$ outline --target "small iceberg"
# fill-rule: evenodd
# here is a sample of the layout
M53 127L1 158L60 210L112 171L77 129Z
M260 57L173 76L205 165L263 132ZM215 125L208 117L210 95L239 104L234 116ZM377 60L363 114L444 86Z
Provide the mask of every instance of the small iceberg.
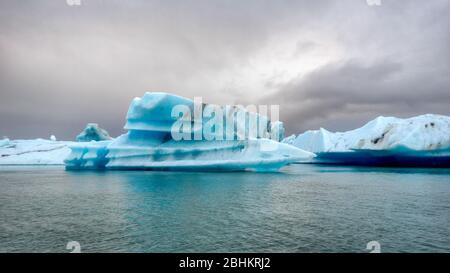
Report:
M310 162L317 163L351 165L382 166L432 167L450 167L450 117L439 115L428 114L405 119L390 117L379 117L371 121L362 127L351 131L333 133L322 128L318 130L311 130L297 136L286 137L283 142L317 154L317 156Z
M11 144L10 140L7 138L3 138L5 139L0 140L0 148L7 147L9 147Z
M128 170L171 170L216 171L274 171L290 163L301 161L310 160L314 154L284 143L279 142L284 136L284 128L281 122L271 122L267 117L235 107L200 104L200 116L194 115L198 106L193 100L170 94L157 92L148 93L141 98L135 98L130 105L127 115L125 128L128 132L113 140L94 142L84 142L71 145L71 154L65 161L66 169L71 170L89 169ZM223 120L232 121L232 126L224 128L220 126Z
M99 125L95 123L88 123L83 131L76 137L76 142L80 142L101 141L110 140L112 139L107 131L99 127Z

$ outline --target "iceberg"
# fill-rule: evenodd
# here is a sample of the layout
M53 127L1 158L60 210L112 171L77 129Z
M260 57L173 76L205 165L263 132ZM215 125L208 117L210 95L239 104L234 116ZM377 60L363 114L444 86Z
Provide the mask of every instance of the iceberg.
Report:
M5 139L0 140L0 148L5 147L7 147L11 145L10 140L7 138L3 138Z
M64 165L64 159L68 157L71 151L69 147L73 142L56 141L41 139L37 139L33 140L2 140L0 143L0 165Z
M294 142L296 138L296 136L297 135L294 134L290 135L290 136L283 139L282 142L283 143L284 143L288 144L293 145Z
M95 123L88 123L85 128L76 138L77 142L101 141L110 140L112 139L109 135L107 131L99 127L99 125Z
M202 116L195 115L198 105L192 100L171 94L159 92L148 92L141 98L136 98L132 101L127 114L125 128L128 132L113 140L94 142L77 143L70 146L72 152L65 161L66 169L71 170L93 169L120 170L175 170L204 171L274 171L288 164L299 161L310 160L314 154L284 143L279 142L284 135L284 128L281 122L271 122L267 117L235 107L200 104ZM223 128L218 121L231 120L232 127ZM214 109L214 115L207 115ZM186 113L194 113L194 117Z
M281 141L318 155L310 162L317 163L363 165L390 166L435 167L450 167L450 117L439 115L428 114L405 119L381 116L369 122L361 128L345 132L332 133L323 128L308 131L295 137L291 136Z
M101 170L105 168L107 162L106 155L107 151L106 147L112 142L110 141L92 141L90 142L81 142L73 143L69 146L70 148L70 153L66 157L64 161L66 168L71 169L86 169Z
M10 140L7 138L0 140L0 165L65 165L64 161L71 153L71 148L68 146L73 146L77 144L77 142L67 141L58 141L54 135L51 135L49 139L16 140ZM94 123L89 123L82 133L77 137L78 141L91 141L93 142L99 140L100 146L103 139L111 140L111 138L106 131L98 127L98 125ZM90 144L91 150L95 149L96 144ZM89 154L85 156L89 158Z

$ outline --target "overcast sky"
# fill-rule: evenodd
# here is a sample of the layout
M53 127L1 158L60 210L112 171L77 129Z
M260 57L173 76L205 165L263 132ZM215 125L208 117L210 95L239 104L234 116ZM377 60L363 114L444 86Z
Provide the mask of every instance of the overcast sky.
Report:
M202 96L205 102L220 104L280 104L281 117L289 133L298 133L308 129L324 128L341 131L356 128L378 115L407 117L425 113L450 114L450 0L381 0L381 6L369 6L365 0L324 1L248 1L215 0L195 1L81 0L81 6L68 6L65 0L0 0L0 137L21 138L49 137L51 133L62 139L73 139L88 122L97 122L114 136L122 133L126 112L131 99L148 91L165 91L189 97Z

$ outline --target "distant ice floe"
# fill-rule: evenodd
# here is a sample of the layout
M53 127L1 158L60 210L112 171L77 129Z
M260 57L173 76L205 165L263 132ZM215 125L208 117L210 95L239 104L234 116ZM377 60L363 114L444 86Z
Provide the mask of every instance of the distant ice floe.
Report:
M314 154L277 141L284 137L284 128L281 122L271 122L267 117L231 107L217 107L212 109L218 110L215 115L197 117L188 115L174 116L175 109L194 113L197 107L193 100L166 93L152 92L133 100L128 111L125 128L128 132L111 141L77 143L70 146L72 151L70 155L65 161L67 169L127 169L176 170L211 171L241 171L245 170L262 171L274 171L287 164L310 159ZM233 120L233 130L231 134L232 138L222 138L227 129L215 127L214 118ZM208 111L209 105L201 104L201 111ZM241 114L245 119L234 119ZM174 132L174 128L179 128L181 132ZM242 121L254 120L256 123ZM208 131L204 128L214 129Z
M74 142L57 141L42 139L37 139L33 140L0 140L0 165L64 165L64 160L70 153L69 145Z
M49 140L45 139L21 140L10 140L6 138L0 141L0 165L65 165L64 161L70 154L72 150L68 147L75 145L77 142L67 141L58 141L54 135L51 135ZM98 127L98 124L88 124L83 132L77 138L81 141L90 141L90 146L95 146L95 141L98 139L111 139L106 131Z
M297 136L291 136L282 141L318 155L311 161L315 163L343 164L360 165L432 167L450 167L450 117L439 115L428 114L406 119L391 117L379 117L371 121L362 127L351 131L332 133L322 128L318 130L311 130Z

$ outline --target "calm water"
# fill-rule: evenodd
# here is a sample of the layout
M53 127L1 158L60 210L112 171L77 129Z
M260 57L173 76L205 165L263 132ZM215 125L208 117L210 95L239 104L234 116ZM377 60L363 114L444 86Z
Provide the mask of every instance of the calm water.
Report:
M0 252L69 252L65 248L68 241L79 241L82 252L308 252L365 252L367 242L374 240L380 241L382 252L450 252L450 169L386 169L295 165L287 167L282 173L182 173L160 172L66 172L60 168L0 167Z

